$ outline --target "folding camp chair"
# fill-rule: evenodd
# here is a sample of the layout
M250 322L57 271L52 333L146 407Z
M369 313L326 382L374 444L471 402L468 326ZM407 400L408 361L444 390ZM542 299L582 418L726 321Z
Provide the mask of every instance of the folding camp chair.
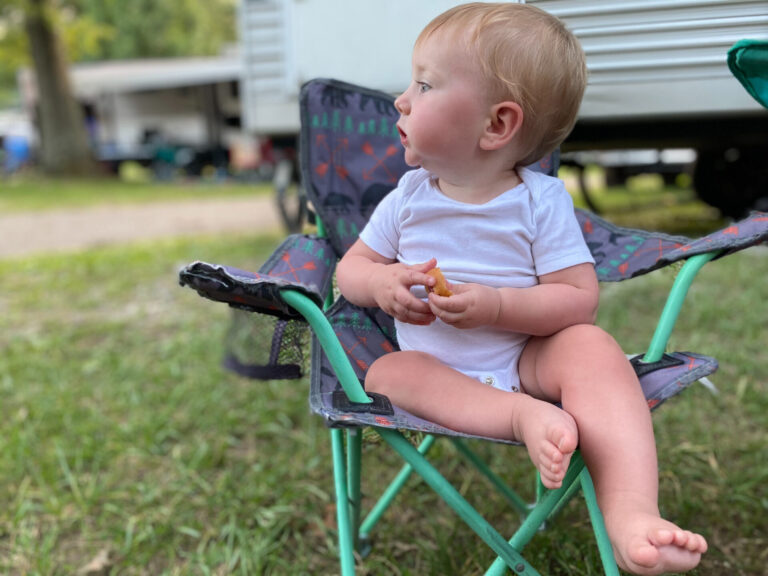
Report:
M331 80L316 80L304 85L301 96L301 157L304 186L317 216L318 234L290 236L256 274L219 265L195 262L180 271L180 282L198 291L204 297L277 318L277 329L268 364L261 375L299 372L280 355L281 336L294 330L293 324L307 322L312 330L310 405L330 426L336 496L341 573L352 574L355 568L354 552L365 550L370 533L413 470L422 477L499 557L487 573L500 575L509 567L517 574L538 574L520 553L537 531L580 487L584 494L606 574L618 574L588 472L578 452L572 459L562 489L541 491L531 508L473 453L463 440L468 437L416 417L391 404L386 397L364 392L365 371L377 357L397 348L392 320L379 310L356 307L340 296L334 300L332 279L335 261L350 247L380 199L392 189L406 168L395 124L398 117L390 95ZM768 239L768 214L754 213L745 220L698 240L618 228L589 214L577 212L582 229L595 260L600 281L621 281L685 259L647 352L632 359L651 409L712 372L718 367L715 359L688 352L666 352L667 342L684 297L696 273L708 261ZM525 518L509 542L493 528L427 460L426 454L437 438L447 438L509 500L511 507ZM361 508L361 432L364 426L376 431L406 464L364 520ZM428 433L417 448L399 430L412 430ZM557 155L542 160L536 169L554 173Z

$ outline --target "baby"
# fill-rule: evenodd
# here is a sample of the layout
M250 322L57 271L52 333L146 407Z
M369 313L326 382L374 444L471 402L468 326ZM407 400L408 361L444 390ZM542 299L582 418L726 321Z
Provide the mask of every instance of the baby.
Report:
M574 216L572 202L560 181L524 168L558 147L572 129L586 84L586 65L580 44L558 19L533 6L510 3L475 3L456 7L434 19L419 35L413 51L411 85L394 103L400 114L398 126L410 171L383 201L338 267L338 284L346 299L361 306L378 306L395 318L400 350L376 360L366 374L365 389L387 395L394 403L419 416L463 432L523 442L546 487L560 487L573 452L580 447L592 477L618 564L630 573L645 574L686 571L697 565L708 546L704 538L661 518L657 504L658 478L655 442L649 410L632 367L615 341L594 324L598 302L598 285L592 259ZM432 290L437 280L427 273L439 264L450 284L451 296L442 296Z

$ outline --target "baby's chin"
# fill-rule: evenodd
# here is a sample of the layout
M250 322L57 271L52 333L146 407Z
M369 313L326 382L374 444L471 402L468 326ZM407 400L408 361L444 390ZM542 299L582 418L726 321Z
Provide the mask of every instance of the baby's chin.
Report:
M421 161L417 154L414 153L407 148L405 150L404 158L405 162L409 167L413 168L417 168L422 166Z

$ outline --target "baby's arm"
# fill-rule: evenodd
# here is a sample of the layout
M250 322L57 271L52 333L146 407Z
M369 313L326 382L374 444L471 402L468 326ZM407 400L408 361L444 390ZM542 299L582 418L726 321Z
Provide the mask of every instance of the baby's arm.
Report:
M416 324L428 324L435 320L428 304L412 294L409 289L414 285L433 286L435 279L425 273L436 266L434 259L422 264L408 266L382 256L358 239L339 262L337 269L337 282L340 290L347 300L354 304L365 307L377 306L400 321Z
M544 336L553 334L569 326L580 324L593 324L596 319L599 297L599 288L594 266L590 263L584 263L548 274L539 277L539 284L530 288L518 290L510 288L501 289L502 304L498 324L528 334Z
M471 328L483 325L495 325L512 331L541 336L551 335L571 325L595 323L599 293L597 278L592 264L581 264L539 277L539 284L529 288L493 288L476 284L452 285L454 295L447 299L430 293L429 302L433 313L442 320L459 328Z

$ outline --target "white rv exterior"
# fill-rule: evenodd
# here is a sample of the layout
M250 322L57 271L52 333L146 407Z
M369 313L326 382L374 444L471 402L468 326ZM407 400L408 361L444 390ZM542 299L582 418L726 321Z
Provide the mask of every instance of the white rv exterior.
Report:
M566 143L565 150L686 147L722 156L724 146L768 149L768 112L751 98L727 68L726 53L738 39L768 39L768 0L527 0L564 20L580 39L586 53L590 78L576 128ZM239 19L243 62L241 88L243 128L258 135L291 134L299 130L298 94L301 83L314 77L331 77L395 93L403 90L409 82L411 49L418 32L434 16L460 1L450 0L241 0Z
M563 19L579 38L586 53L589 71L589 84L581 112L582 118L673 115L760 111L760 107L746 92L729 71L726 62L727 51L736 42L745 38L768 38L768 4L765 0L751 1L716 0L618 0L599 2L580 0L535 0L529 2Z
M727 49L741 38L768 38L768 0L527 0L564 20L580 39L587 55L590 81L579 117L589 119L760 112L760 107L731 76L726 64ZM243 65L242 98L245 127L257 133L290 132L298 129L297 95L301 84L312 77L331 77L395 93L405 89L409 80L411 47L419 31L432 17L458 2L449 0L242 0L240 18Z

